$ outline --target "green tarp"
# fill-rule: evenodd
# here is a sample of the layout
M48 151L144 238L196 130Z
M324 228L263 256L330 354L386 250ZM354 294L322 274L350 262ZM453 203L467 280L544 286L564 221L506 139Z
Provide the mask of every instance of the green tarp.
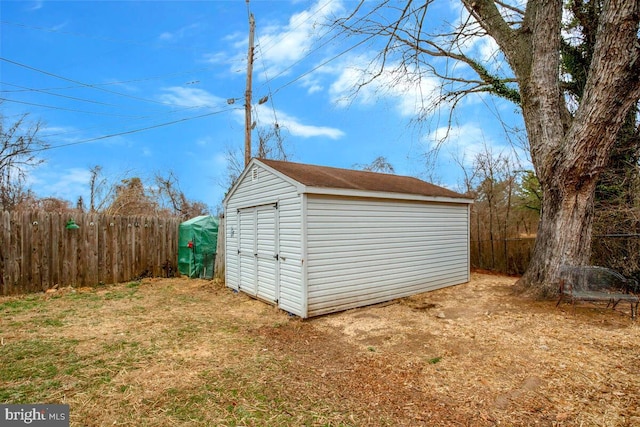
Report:
M210 279L213 277L217 243L219 222L218 218L211 216L198 216L180 224L179 228L178 251L178 269L181 274L186 275L191 278L201 278Z

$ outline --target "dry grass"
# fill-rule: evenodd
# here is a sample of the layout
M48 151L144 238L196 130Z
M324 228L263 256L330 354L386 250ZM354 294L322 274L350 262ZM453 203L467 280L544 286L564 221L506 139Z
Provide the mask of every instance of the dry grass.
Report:
M555 301L535 302L512 295L513 278L474 273L471 283L388 303L303 321L210 281L179 279L152 279L96 289L65 290L52 294L0 299L0 403L41 402L70 404L72 426L126 425L131 426L414 426L425 425L460 426L640 426L639 326L624 313L590 305L554 307Z

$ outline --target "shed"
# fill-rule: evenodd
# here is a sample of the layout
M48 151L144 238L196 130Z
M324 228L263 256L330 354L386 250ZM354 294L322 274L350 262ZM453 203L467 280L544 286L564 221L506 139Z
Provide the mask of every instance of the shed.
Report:
M382 302L470 281L469 222L471 199L450 190L410 177L262 159L252 159L223 201L225 211L226 277L227 286L276 305L283 310L304 318Z
M179 225L178 248L178 271L183 274L191 278L199 278L212 279L217 246L219 219L209 215L201 215L183 222Z

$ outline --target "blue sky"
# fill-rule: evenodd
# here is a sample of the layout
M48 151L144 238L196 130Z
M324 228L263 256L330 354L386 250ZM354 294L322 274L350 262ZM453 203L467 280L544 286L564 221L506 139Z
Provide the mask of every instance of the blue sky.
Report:
M23 112L46 123L41 135L53 148L42 153L46 163L29 173L29 184L40 197L52 196L74 201L81 195L87 200L90 167L100 165L111 180L134 175L150 182L154 173L175 173L186 196L216 208L226 191L228 151L241 155L244 142L244 99L247 67L248 13L246 1L3 1L0 7L0 91L2 113L8 120ZM440 150L435 169L425 167L424 154L447 129L446 113L431 117L428 127L411 125L424 94L438 85L426 78L418 87L409 83L391 87L389 75L352 97L354 82L384 40L358 44L360 39L329 30L326 21L347 15L358 2L338 0L296 1L252 1L250 5L256 24L253 82L254 118L258 128L267 128L278 122L291 161L348 168L385 156L399 174L416 176L456 189L460 182L460 167L451 159L454 155L468 163L485 143L498 152L508 147L498 116L515 126L520 122L513 105L487 97L468 98L458 109L448 143ZM454 22L463 16L457 2L443 1L433 15ZM479 56L493 53L490 39L468 48ZM267 103L257 105L258 99L269 96Z

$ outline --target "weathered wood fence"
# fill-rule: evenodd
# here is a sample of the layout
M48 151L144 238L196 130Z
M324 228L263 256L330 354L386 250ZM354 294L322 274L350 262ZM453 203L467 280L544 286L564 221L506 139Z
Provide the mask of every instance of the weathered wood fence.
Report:
M103 283L117 283L148 276L160 277L175 273L177 266L178 232L180 222L179 218L135 217L112 216L99 214L80 214L74 215L43 212L0 212L0 294L4 295L43 291L55 286L93 286ZM66 229L67 223L72 217L79 229Z
M225 219L224 214L219 216L219 224L217 244L216 252L216 256L214 264L214 278L225 280L225 258L226 260L225 251L225 238L226 228L225 223L226 223Z
M520 238L522 239L492 240L471 241L470 245L471 267L476 268L484 269L513 275L519 275L523 274L529 263L535 243L535 238Z
M529 264L535 244L535 238L522 238L519 239L472 241L470 245L471 253L471 264L473 268L480 268L513 275L520 275L524 273ZM612 235L593 235L591 251L591 264L611 268L626 276L640 281L640 234L616 234Z

